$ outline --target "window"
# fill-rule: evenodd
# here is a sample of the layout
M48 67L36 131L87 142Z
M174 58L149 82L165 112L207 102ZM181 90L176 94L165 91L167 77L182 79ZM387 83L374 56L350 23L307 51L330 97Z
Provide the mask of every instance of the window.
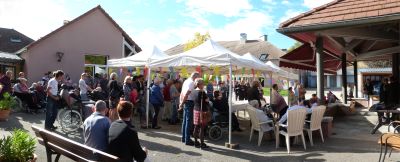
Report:
M106 65L107 63L107 56L95 55L85 55L85 64L91 64L102 65Z
M18 37L11 37L10 40L11 42L16 43L21 43L22 42L20 38Z
M269 54L261 54L259 59L262 61L265 61L263 62L267 61Z

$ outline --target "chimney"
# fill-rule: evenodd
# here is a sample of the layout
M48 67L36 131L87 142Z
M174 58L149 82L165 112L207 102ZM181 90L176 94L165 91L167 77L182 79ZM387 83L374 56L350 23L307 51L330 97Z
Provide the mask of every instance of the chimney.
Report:
M240 42L241 44L245 44L247 40L247 34L245 33L240 33Z
M268 41L268 35L263 35L259 38L263 41Z
M69 23L71 21L67 20L64 20L63 23L63 25L65 25Z

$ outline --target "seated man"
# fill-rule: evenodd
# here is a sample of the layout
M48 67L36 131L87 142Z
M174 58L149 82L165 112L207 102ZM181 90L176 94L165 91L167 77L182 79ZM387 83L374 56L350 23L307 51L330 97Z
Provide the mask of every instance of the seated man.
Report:
M279 121L280 124L286 124L287 120L288 113L287 111L294 110L302 108L310 108L309 106L309 102L305 100L301 102L300 101L299 105L296 105L288 108L286 112L283 116L282 115ZM308 112L312 111L311 109L309 110L307 109Z
M131 118L133 110L133 104L127 101L120 101L116 109L117 109L119 120L113 121L109 129L108 150L107 152L120 158L120 161L130 162L136 161L141 162L145 160L147 156L147 149L141 147L138 137L138 134L134 127L131 123Z
M334 103L339 100L330 90L329 93L327 95L327 103Z
M227 122L229 121L229 107L228 100L223 98L223 94L219 91L218 90L214 92L214 93L213 108L214 108L213 117L214 119L217 118L216 120L221 120ZM238 120L235 114L233 112L232 114L232 125L233 131L236 131L241 132L242 130L240 129Z
M95 112L91 115L84 121L83 128L84 144L93 148L98 149L96 150L106 151L108 143L108 132L110 125L111 121L105 115L108 110L104 101L100 100L96 102L95 107Z

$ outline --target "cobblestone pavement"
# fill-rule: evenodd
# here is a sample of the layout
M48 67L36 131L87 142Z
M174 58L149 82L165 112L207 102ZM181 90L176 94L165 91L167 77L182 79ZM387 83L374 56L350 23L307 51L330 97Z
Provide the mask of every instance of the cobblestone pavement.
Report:
M269 140L268 134L265 134L261 146L257 146L258 132L249 143L249 120L247 116L244 119L243 114L239 115L240 122L243 132L234 132L232 135L232 142L240 145L240 149L234 150L224 147L224 144L227 140L227 134L219 142L207 141L210 147L210 150L200 150L194 147L186 146L180 142L180 125L169 125L165 122L161 122L162 129L158 130L148 129L138 129L141 144L149 149L149 156L152 161L194 161L205 162L209 161L216 162L266 161L312 161L316 162L323 161L335 161L339 162L352 161L364 162L371 161L378 161L380 148L377 142L380 132L384 132L388 128L383 127L374 136L369 133L377 119L376 113L370 113L364 109L360 109L356 116L338 117L334 119L334 134L323 143L318 137L314 137L314 145L312 148L307 141L307 150L304 150L301 144L294 145L291 149L293 151L288 155L285 148L275 149L275 140ZM33 135L30 125L38 125L43 127L45 117L44 113L37 114L13 113L7 122L0 122L0 128L1 136L8 135L10 130L14 128L22 128L29 131ZM76 141L82 142L82 130L73 133L67 134L59 130L55 132ZM36 154L40 155L39 156L38 162L46 161L45 149L42 145L37 144ZM394 152L388 161L399 161L400 157L399 153ZM68 158L62 157L60 161L70 161Z

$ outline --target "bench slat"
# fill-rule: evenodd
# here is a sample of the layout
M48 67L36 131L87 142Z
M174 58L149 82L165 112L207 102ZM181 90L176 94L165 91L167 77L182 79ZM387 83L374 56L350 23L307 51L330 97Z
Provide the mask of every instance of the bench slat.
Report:
M89 161L93 160L104 161L117 161L120 159L117 157L112 155L93 148L87 146L79 143L75 141L71 140L60 135L35 126L32 126L33 131L34 130L35 134L38 138L38 142L43 145L46 146L45 140L46 142L47 140L47 145L50 149L54 151L70 158L76 161Z

